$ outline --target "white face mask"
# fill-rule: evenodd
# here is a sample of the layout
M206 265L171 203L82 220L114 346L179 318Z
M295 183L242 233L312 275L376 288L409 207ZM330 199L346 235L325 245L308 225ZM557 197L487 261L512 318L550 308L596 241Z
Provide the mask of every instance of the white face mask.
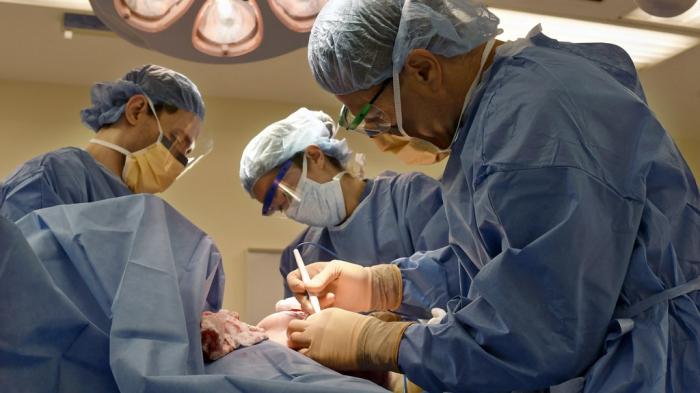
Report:
M393 73L393 85L395 109L397 126L402 135L400 136L385 134L387 135L380 135L375 142L382 151L389 151L398 155L401 160L410 165L417 164L424 164L428 165L438 162L447 157L450 153L450 149L441 149L430 142L416 137L409 136L403 128L400 92L400 83L398 70ZM487 43L482 55L479 69L475 78L466 94L453 140L455 139L462 121L462 117L474 91L481 80L483 68L490 54L495 43L494 38Z
M300 197L299 200L293 200L285 211L286 216L298 222L317 227L332 227L341 223L347 215L340 180L346 172L344 171L337 174L331 181L321 184L307 178L307 159L304 157L302 173L296 190Z

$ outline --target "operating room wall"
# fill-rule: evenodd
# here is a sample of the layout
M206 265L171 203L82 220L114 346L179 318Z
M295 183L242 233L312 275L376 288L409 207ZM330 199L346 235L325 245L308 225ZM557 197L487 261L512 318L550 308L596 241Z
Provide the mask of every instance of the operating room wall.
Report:
M672 135L677 145L683 154L689 166L697 177L700 172L700 74L695 67L688 67L689 64L700 64L700 47L696 47L657 65L640 71L640 77L650 105L663 125Z
M268 124L282 118L297 109L297 105L211 97L205 97L207 107L206 132L214 134L215 150L162 196L197 225L214 238L222 254L227 278L224 306L240 312L245 321L246 286L256 284L246 281L245 253L247 249L283 249L303 227L289 220L261 217L260 204L250 198L241 188L238 176L240 156L247 142ZM89 87L0 80L0 113L2 142L0 146L0 178L4 178L18 165L30 158L50 150L66 146L83 147L93 133L80 123L79 111L89 104ZM353 150L367 153L366 175L374 176L386 167L402 172L408 170L395 157L379 153L369 141L359 136L349 136ZM439 176L442 166L423 167L430 175ZM337 107L331 107L323 109L334 116L337 112Z
M239 185L238 175L240 156L247 142L264 127L297 109L297 105L281 103L214 97L206 97L207 115L205 130L215 136L215 149L211 154L163 195L167 201L214 238L223 256L227 279L224 306L240 312L245 320L246 286L256 284L246 281L245 251L251 248L277 250L284 248L303 227L289 220L261 217L259 204L247 196ZM5 178L17 165L38 154L64 146L83 146L93 134L80 123L78 112L89 104L89 87L79 86L0 80L0 111L2 144L0 142L0 178ZM696 174L700 173L700 138L698 134L700 94L696 85L683 84L681 75L689 73L672 61L641 73L650 104L663 124L669 129L689 164ZM367 154L366 176L374 176L387 167L397 171L422 170L437 178L442 171L443 165L409 168L401 164L394 156L378 152L369 140L360 136L346 134L353 150ZM333 105L322 109L334 116L339 109Z

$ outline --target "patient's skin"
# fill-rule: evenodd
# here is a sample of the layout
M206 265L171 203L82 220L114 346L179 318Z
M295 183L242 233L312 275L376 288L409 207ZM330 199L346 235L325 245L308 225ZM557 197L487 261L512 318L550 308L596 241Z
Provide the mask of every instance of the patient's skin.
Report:
M287 347L288 338L287 340L287 326L292 320L299 319L305 319L308 315L301 311L281 311L269 315L260 321L257 325L258 328L262 328L265 332L270 340L278 343Z
M244 322L240 321L238 313L224 309L215 313L207 311L203 312L200 324L202 348L204 360L208 362L216 360L231 352L241 346L251 346L268 338L263 329L249 325Z

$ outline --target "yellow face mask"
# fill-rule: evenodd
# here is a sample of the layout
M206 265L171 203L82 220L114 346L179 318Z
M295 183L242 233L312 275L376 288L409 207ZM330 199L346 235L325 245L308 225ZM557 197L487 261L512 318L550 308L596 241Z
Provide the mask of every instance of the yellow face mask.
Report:
M105 141L97 139L90 140L91 143L98 144L119 152L126 156L125 164L122 173L122 179L133 193L159 193L164 191L173 184L176 179L185 169L185 165L175 158L169 150L166 141L161 134L157 141L145 148L132 153L121 147Z
M124 154L126 158L122 174L122 179L133 193L159 193L166 190L186 168L187 160L183 162L172 154L169 149L171 144L170 140L165 137L153 104L148 100L149 105L155 117L159 132L157 141L143 149L134 152L130 152L122 147L99 139L91 139L91 143L98 144Z
M161 140L162 134L157 142L143 149L126 156L125 165L122 174L122 178L130 189L135 193L159 193L164 191L173 184L176 179L184 170L185 166L175 158Z
M395 154L405 163L409 165L429 165L437 163L448 157L450 153L449 149L442 150L430 142L418 138L406 136L399 136L387 133L383 133L371 138L374 143L381 151Z

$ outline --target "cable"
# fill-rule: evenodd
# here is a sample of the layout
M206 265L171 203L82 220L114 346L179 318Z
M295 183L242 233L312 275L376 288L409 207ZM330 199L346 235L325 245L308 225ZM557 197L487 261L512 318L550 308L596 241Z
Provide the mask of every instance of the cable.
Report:
M305 246L309 245L317 247L330 254L335 258L338 258L337 254L334 252L323 246L318 243L312 242L305 242L298 244L296 248L300 253L303 250L299 249L301 246Z

